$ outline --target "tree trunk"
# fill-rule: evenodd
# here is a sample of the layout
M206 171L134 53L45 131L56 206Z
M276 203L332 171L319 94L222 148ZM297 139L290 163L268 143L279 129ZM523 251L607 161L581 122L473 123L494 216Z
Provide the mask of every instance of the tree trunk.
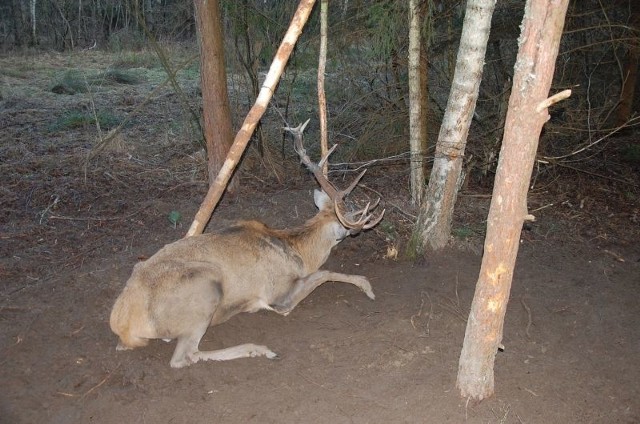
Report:
M522 226L525 219L533 219L527 212L526 198L536 153L538 141L542 127L549 117L547 109L554 101L544 101L550 89L566 12L569 0L527 0L519 44L519 50L502 145L488 218L483 260L469 317L463 346L459 362L457 385L463 397L482 399L494 393L494 375L493 370L496 353L502 341L504 317L509 296Z
M321 157L325 157L328 152L328 141L327 114L325 90L325 76L328 32L328 0L321 0L320 7L320 40L319 59L317 79L320 132L320 137ZM323 175L327 176L328 172L328 161L325 161L322 168Z
M640 61L640 41L636 38L632 38L629 43L629 49L627 53L624 67L622 87L620 97L620 101L617 112L617 125L620 126L627 124L632 115L634 95L636 91L638 68ZM631 19L630 18L632 29L640 30L640 5L637 0L630 3Z
M425 196L412 238L413 242L411 247L416 255L422 255L428 250L438 250L445 247L449 239L453 212L461 177L462 163L466 142L478 95L492 16L496 0L469 0L467 4L452 86L436 146L434 162Z
M277 84L300 34L315 4L315 0L301 0L288 29L277 51L256 101L247 115L240 130L235 137L226 159L220 171L202 203L185 237L187 237L202 233L230 178L250 138L276 89Z
M201 74L201 82L203 105L204 134L206 142L209 182L213 183L222 166L233 140L232 120L230 111L224 53L224 41L221 17L218 0L194 0L197 24L200 36ZM237 185L236 178L228 187L228 191L233 191Z
M421 203L424 186L424 167L423 163L425 143L425 136L422 124L425 117L422 109L423 103L421 99L423 82L427 75L422 75L421 56L421 15L418 5L418 0L409 0L409 53L408 57L409 103L410 159L410 180L411 200L413 204L419 206Z
M30 3L31 26L31 45L34 46L38 44L36 29L37 25L36 24L36 0L31 0Z

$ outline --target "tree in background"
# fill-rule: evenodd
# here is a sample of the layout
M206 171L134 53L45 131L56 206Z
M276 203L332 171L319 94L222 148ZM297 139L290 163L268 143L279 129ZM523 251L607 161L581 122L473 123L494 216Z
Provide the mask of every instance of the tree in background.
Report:
M410 161L410 184L411 200L414 205L420 206L424 187L424 159L426 152L426 144L427 140L426 127L427 110L426 106L427 86L426 50L421 47L421 24L424 13L421 9L418 0L409 0L409 53L408 74L409 96Z
M640 41L638 37L632 37L630 40L625 60L622 81L622 86L619 105L617 115L617 125L622 126L629 122L632 115L634 95L636 91L638 68L640 61ZM633 31L640 32L640 6L639 2L635 1L629 4L630 14L630 26Z
M525 219L533 220L527 209L527 194L542 126L549 118L548 107L560 99L565 98L571 93L567 91L546 100L552 80L567 8L569 0L527 0L520 39L520 47L515 67L515 71L505 128L487 224L487 231L481 268L467 325L464 342L459 362L457 384L462 396L480 400L492 395L494 391L494 375L493 371L495 356L502 342L504 318L509 297L522 226Z
M412 237L411 249L416 251L409 254L423 255L425 251L442 249L447 243L450 235L453 210L461 180L462 163L468 134L474 112L482 75L485 55L493 11L495 7L496 0L469 0L467 4L453 82L439 134L436 146L434 162L424 199Z
M224 54L224 40L222 28L222 20L218 0L194 0L197 24L200 36L200 47L201 79L204 131L207 153L209 182L213 183L225 159L234 137L228 95L227 79ZM238 186L235 178L227 188L230 192Z

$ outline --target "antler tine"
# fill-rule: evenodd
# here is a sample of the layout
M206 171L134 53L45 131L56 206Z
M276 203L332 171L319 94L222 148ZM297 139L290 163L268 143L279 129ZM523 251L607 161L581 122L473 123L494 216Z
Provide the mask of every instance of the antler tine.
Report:
M369 210L374 208L379 204L379 199L371 206L370 202L362 209L353 213L360 216L357 221L353 221L345 217L340 210L340 209L335 201L335 207L336 215L343 226L350 229L350 234L354 235L358 233L362 230L366 230L372 228L379 223L382 219L386 210L383 210L379 216L372 220L372 214L368 214Z
M360 180L364 175L368 169L364 169L353 181L347 188L339 192L339 195L341 199L345 197L356 187Z
M375 219L374 220L370 220L363 228L365 230L372 228L378 224L382 219L383 218L386 211L386 209L383 209L379 216Z
M285 126L284 130L291 132L294 138L294 149L300 158L302 163L310 170L326 194L333 200L335 212L338 219L343 226L348 229L350 234L356 234L362 230L370 229L381 221L384 215L385 210L373 220L369 210L378 206L379 198L372 206L370 202L362 209L353 213L353 216L359 216L357 220L352 220L344 216L341 209L344 204L343 200L357 185L366 172L366 169L359 174L345 190L338 190L326 177L322 172L322 168L338 145L335 145L323 156L318 164L313 163L307 154L303 144L303 132L310 120L294 128Z
M318 164L319 169L320 168L323 168L324 164L327 162L329 157L337 147L339 145L335 144L329 149L329 150L324 157L322 157Z
M294 138L294 149L300 158L302 163L313 173L316 179L324 191L331 199L335 199L339 198L339 192L325 177L322 172L321 166L312 162L306 152L306 150L303 145L303 132L310 120L309 119L304 123L295 128L287 127L283 128L287 131L291 132ZM335 148L335 145L322 160L326 161Z

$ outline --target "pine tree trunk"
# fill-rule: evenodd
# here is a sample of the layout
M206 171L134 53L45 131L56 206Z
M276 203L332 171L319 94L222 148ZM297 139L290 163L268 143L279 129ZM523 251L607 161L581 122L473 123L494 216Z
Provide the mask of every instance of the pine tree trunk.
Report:
M452 218L461 176L462 163L466 142L478 95L492 16L496 0L469 0L467 4L453 82L436 146L434 162L423 203L413 235L413 247L418 255L424 254L427 250L438 250L444 248L449 240Z
M203 104L203 117L208 163L209 182L213 183L225 159L234 137L228 95L227 79L225 67L222 21L218 0L194 0L196 18L200 36L201 83ZM227 188L230 192L238 186L234 178Z
M488 220L483 260L469 317L463 346L459 362L457 385L463 397L482 399L492 395L494 391L494 363L496 354L502 341L504 318L509 297L522 226L525 219L534 219L527 212L526 198L541 129L549 117L547 107L553 102L545 103L551 84L566 12L569 0L527 0L519 44L520 48L515 66L514 79Z

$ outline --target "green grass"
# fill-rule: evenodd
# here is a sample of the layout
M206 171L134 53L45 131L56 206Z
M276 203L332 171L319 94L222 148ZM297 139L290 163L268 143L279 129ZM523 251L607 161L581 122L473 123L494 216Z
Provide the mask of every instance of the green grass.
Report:
M27 77L24 72L24 70L13 69L7 68L0 68L0 75L7 77L14 78L22 79L26 79Z
M49 131L53 132L62 131L73 129L84 128L88 126L95 126L95 121L96 117L90 112L83 112L73 111L64 114L55 120L49 127ZM120 119L114 115L107 112L98 111L96 115L101 128L104 130L113 128L118 125Z
M143 51L139 52L133 51L125 51L120 53L119 53L116 59L112 65L113 68L118 69L144 68L151 69L159 66L159 61L155 53L148 51Z
M87 71L76 69L69 69L62 74L53 85L51 89L54 93L72 95L78 93L85 93L90 91L95 91L95 87L100 87L117 84L132 85L138 84L144 80L143 74L132 70L110 69L103 72L97 72L93 70Z

